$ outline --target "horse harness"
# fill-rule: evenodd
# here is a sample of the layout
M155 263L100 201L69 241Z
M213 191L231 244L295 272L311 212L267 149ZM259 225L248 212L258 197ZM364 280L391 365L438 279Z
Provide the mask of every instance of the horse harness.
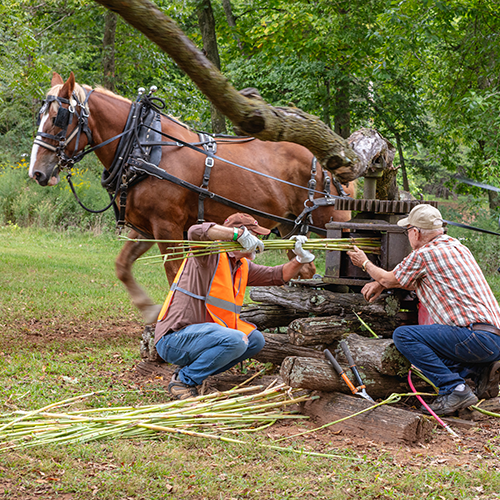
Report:
M68 99L52 95L48 95L42 104L37 121L37 126L39 126L41 121L41 116L46 113L53 102L55 102L59 105L53 125L61 129L56 135L49 134L44 132L38 131L35 139L34 144L41 146L55 153L59 159L59 164L64 167L70 164L80 161L83 156L79 157L79 155L67 156L65 150L76 135L75 153L78 149L81 133L85 133L89 145L93 143L92 134L88 124L88 118L89 114L88 103L89 98L93 91L93 89L87 93L83 103L80 102L76 93L73 93L72 98ZM67 138L66 136L68 127L72 124L74 116L77 120L77 125L73 130ZM42 139L48 139L56 142L57 146L47 143ZM61 104L68 104L68 108L64 108ZM80 109L80 113L76 110L77 105Z
M66 177L75 198L82 208L92 213L101 213L113 206L117 227L121 230L126 224L146 238L153 237L125 220L125 213L127 197L130 188L150 176L166 180L198 193L198 223L204 222L204 201L208 198L241 211L273 220L282 224L295 225L287 237L298 232L304 234L311 230L319 234L327 235L325 229L312 226L312 211L321 206L333 206L338 197L330 194L331 178L324 169L323 190L323 198L314 198L316 191L317 158L313 158L311 169L311 178L308 184L308 198L304 203L304 211L294 220L285 218L254 209L216 194L208 190L210 175L216 158L241 168L246 168L216 156L217 150L216 138L230 139L231 143L252 141L254 137L242 137L236 142L233 136L215 135L199 132L199 143L188 143L161 132L161 116L180 124L177 120L161 112L165 105L162 99L151 96L157 90L153 86L148 95L142 96L144 89L140 88L138 98L132 103L125 127L122 133L94 146L88 122L89 112L87 103L93 90L86 92L85 102L80 102L75 92L70 100L57 96L49 95L42 105L39 114L39 119L48 109L51 103L55 101L60 104L53 124L62 130L56 135L38 132L34 143L48 149L56 154L61 168L69 168ZM103 169L101 183L110 196L110 203L102 210L92 210L85 206L78 197L71 179L71 167L89 153L120 138L115 156L109 169ZM205 154L204 171L201 185L197 186L174 176L158 167L161 157L161 150L163 146L187 147ZM76 143L73 155L68 156L64 150L76 135ZM88 145L76 154L82 132L87 136ZM339 182L335 178L333 182L341 196L347 196ZM305 188L262 173L254 173L304 189ZM67 138L67 128L72 124L75 115L78 123ZM42 140L49 139L58 142L56 147ZM172 142L161 141L161 136L169 138ZM68 110L61 104L68 104ZM77 105L80 109L80 113L76 110Z

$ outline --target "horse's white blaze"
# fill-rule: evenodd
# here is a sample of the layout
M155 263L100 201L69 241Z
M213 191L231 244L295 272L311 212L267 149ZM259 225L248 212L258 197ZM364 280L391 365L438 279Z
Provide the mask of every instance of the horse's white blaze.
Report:
M34 166L36 162L38 151L40 147L39 145L35 144L33 144L30 160L29 175L32 179L33 178L34 168ZM43 130L44 125L50 115L47 113L45 113L42 118L39 127L38 132L42 132Z

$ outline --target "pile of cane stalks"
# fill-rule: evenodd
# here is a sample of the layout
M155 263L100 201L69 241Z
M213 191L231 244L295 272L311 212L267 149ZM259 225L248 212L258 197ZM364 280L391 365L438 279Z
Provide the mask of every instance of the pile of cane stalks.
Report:
M128 438L151 439L158 438L162 433L180 437L184 435L211 439L233 443L246 443L242 440L232 437L263 430L279 420L309 418L284 409L311 398L307 395L301 396L284 384L271 385L266 388L262 386L240 387L224 392L219 392L181 401L173 401L158 405L87 409L64 412L55 411L99 394L94 392L61 401L31 412L19 411L9 414L0 415L0 452L50 445L75 444L105 439ZM329 457L338 456L263 444L257 445L275 450Z
M239 243L230 241L202 241L180 240L143 240L139 240L167 244L166 253L160 256L143 257L137 260L161 259L165 262L168 261L179 260L189 257L198 257L226 252L239 251L244 250ZM337 239L309 239L301 246L307 250L312 251L316 250L345 251L353 250L355 246L368 253L380 254L380 238L341 238ZM265 251L272 250L293 250L296 241L287 239L262 240ZM127 241L139 241L134 239L125 238Z

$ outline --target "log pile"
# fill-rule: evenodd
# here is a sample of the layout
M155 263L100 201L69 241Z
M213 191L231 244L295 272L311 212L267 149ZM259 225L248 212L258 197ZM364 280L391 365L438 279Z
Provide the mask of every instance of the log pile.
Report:
M283 286L279 287L254 287L249 295L256 304L244 306L241 316L244 320L254 323L266 338L266 346L254 357L259 361L281 366L280 375L288 385L305 389L351 393L346 385L338 376L322 352L327 348L333 352L338 351L338 342L345 337L360 371L373 398L385 397L394 392L407 392L404 376L409 367L408 362L398 353L389 337L397 326L410 322L417 323L409 311L412 306L404 295L385 294L373 303L368 303L360 293L342 293L308 287ZM154 347L154 329L146 326L141 344L141 356L145 362L162 363ZM369 325L371 329L383 338L374 339L359 318ZM343 353L337 352L338 360L344 368L348 368Z
M360 293L343 293L309 287L282 286L278 287L254 287L249 295L255 303L243 307L241 318L257 326L266 339L266 346L254 357L259 361L280 366L280 376L288 386L312 391L320 397L302 406L301 412L309 415L319 424L347 417L372 404L358 396L352 396L348 387L325 358L323 351L327 348L333 353L353 383L356 384L342 350L338 348L339 341L344 339L348 345L369 394L375 400L385 399L393 393L408 393L409 389L406 379L409 363L396 349L390 336L397 326L417 323L416 303L403 294L383 294L374 303L368 304ZM387 441L416 442L426 438L433 426L420 414L388 406L383 406L344 421L340 424L343 431L361 433L368 439ZM154 347L154 330L150 327L144 331L141 345L142 367L155 366L156 370L161 369L161 361ZM414 381L417 389L428 393L429 388L416 377ZM369 326L379 337L375 339L363 323Z

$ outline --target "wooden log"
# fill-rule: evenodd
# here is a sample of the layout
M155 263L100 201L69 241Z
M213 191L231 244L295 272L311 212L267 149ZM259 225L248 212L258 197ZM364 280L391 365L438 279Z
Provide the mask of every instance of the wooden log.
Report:
M358 333L363 336L373 338L372 334L368 330L355 315L348 314L344 316L335 315L333 316L320 316L309 318L300 318L292 321L288 327L288 334L290 339L290 343L297 345L309 346L321 344L330 344L335 342L350 333ZM365 323L369 324L370 328L380 336L388 338L391 337L394 330L400 323L396 320L392 321L387 318L369 318L363 314Z
M262 331L271 328L282 327L286 327L289 323L298 318L302 318L308 316L307 312L302 311L273 304L249 304L243 306L240 318L256 325L259 330Z
M148 361L154 363L164 363L164 361L158 354L156 350L154 341L155 331L154 327L151 325L147 325L144 330L142 335L142 339L140 343L140 353L141 357L144 361Z
M331 344L342 339L343 336L353 331L355 322L359 325L359 320L353 315L348 315L344 317L336 315L337 316L328 316L296 319L289 324L288 329L288 335L290 343L297 346L309 346Z
M281 365L280 374L285 383L291 387L328 392L334 392L351 393L344 381L339 377L330 363L325 359L291 356L284 359ZM393 393L401 394L411 392L405 378L380 374L376 369L368 366L358 367L362 378L366 386L366 390L371 397L375 399L380 398L385 399ZM415 379L414 383L417 390L428 391L428 386L419 379ZM357 385L346 363L340 363L355 386Z
M274 304L317 316L346 316L356 312L371 328L371 324L379 325L379 331L374 330L376 334L386 336L392 333L395 328L403 324L416 324L416 315L412 312L407 312L411 305L408 301L404 301L395 294L383 294L373 303L368 303L360 293L342 293L325 290L304 287L286 286L279 287L253 287L250 293L251 300L265 304ZM363 329L359 322L356 331L360 333Z
M350 418L332 426L330 430L335 431L341 430L343 435L356 435L371 440L392 443L415 443L427 439L435 425L430 419L422 415L386 405L384 405L354 417ZM312 394L320 397L315 399L301 403L301 412L314 418L318 426L326 424L349 416L371 406L370 402L359 397L345 395L337 392L329 393L315 392Z
M347 343L358 368L361 372L366 366L374 369L379 373L383 375L404 377L408 372L410 365L409 361L397 350L392 339L380 339L368 338L355 334L351 334L345 339ZM337 357L340 362L348 363L341 349Z
M293 345L289 343L288 335L284 334L273 334L265 332L263 334L266 341L264 348L252 358L264 363L269 362L279 366L287 356L298 356L308 358L316 358L320 359L324 358L322 351L323 346L317 346L317 349Z
M339 293L318 289L289 286L282 286L278 287L253 287L250 292L250 296L253 301L262 303L279 305L283 307L290 307L307 313L318 315L340 315L350 311L354 308L356 312L368 309L381 315L388 315L384 309L384 302L380 298L373 304L368 304L364 298L360 293Z

